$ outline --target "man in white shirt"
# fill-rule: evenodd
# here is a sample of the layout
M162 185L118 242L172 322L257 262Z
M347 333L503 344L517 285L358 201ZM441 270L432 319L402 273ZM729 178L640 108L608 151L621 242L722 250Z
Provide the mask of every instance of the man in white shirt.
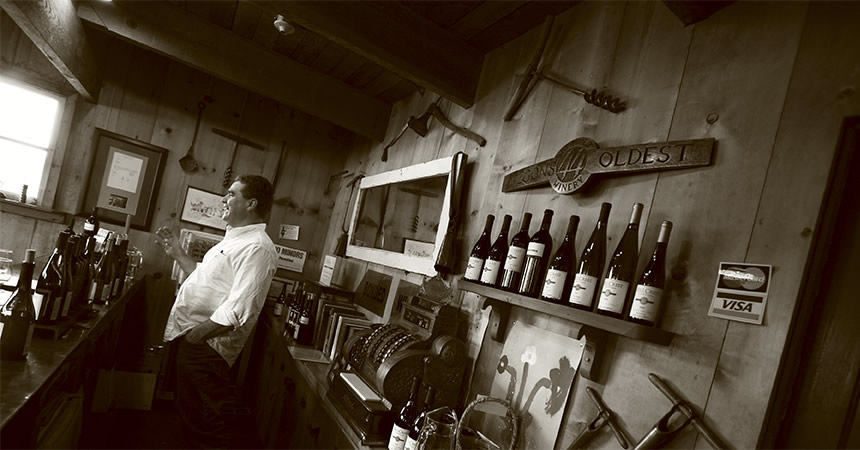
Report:
M156 232L167 255L171 256L189 276L180 287L166 324L163 338L178 346L176 353L177 381L177 406L189 444L208 448L225 446L224 422L220 412L230 388L229 370L238 357L257 320L277 265L277 256L273 242L266 233L266 221L272 204L273 188L267 179L256 175L244 175L237 177L222 200L224 207L222 218L228 223L224 239L210 249L199 265L182 251L174 233L163 226Z

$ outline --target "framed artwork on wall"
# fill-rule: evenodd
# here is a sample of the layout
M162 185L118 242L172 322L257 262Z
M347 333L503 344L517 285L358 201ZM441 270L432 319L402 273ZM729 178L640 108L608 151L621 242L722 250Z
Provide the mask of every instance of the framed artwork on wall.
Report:
M191 223L209 227L221 230L226 230L227 223L222 219L223 206L222 201L223 195L197 188L188 186L180 217L180 220Z
M84 197L83 208L77 215L88 215L95 207L99 207L98 218L106 222L121 225L125 224L127 216L131 216L130 227L136 229L150 232L152 217L168 150L102 129L96 128L95 149L89 172L88 183Z

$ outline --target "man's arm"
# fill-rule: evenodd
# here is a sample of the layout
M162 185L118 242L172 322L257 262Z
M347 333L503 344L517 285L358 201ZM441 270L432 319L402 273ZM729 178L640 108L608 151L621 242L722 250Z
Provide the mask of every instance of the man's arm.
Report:
M182 250L178 240L173 231L166 227L161 227L156 231L156 235L162 240L157 244L161 245L165 253L176 261L185 273L189 274L195 270L197 263Z
M205 320L207 321L201 323L196 326L186 334L186 340L193 344L201 344L210 338L218 336L232 330L233 326L226 326L218 324L209 319Z

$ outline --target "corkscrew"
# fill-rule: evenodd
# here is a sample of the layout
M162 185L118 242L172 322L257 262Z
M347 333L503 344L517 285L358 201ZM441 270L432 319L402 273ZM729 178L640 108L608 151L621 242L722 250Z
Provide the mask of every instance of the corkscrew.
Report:
M593 89L589 92L543 72L543 68L539 67L552 29L553 17L547 16L539 42L539 46L532 60L527 67L522 79L514 95L511 99L504 117L505 122L510 120L520 107L539 80L544 80L581 96L588 103L613 113L619 113L627 107L620 99L609 94L605 91L600 91Z

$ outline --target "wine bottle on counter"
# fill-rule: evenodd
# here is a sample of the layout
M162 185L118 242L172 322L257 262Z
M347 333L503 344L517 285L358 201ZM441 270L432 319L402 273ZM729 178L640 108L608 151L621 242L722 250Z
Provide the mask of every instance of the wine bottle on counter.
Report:
M481 274L480 283L490 286L497 286L499 282L499 275L501 272L502 265L508 250L508 238L509 230L512 219L511 215L505 215L500 233L490 249Z
M643 207L642 203L635 203L632 209L630 221L610 260L604 279L597 306L597 313L615 318L622 319L630 292L630 285L634 280L638 259L638 231Z
M673 224L669 221L663 221L654 251L639 280L627 315L627 320L647 326L656 326L661 309L661 301L665 280L665 261L668 242Z
M612 204L604 202L601 206L600 215L593 231L584 249L577 265L567 304L579 310L592 311L594 307L594 301L605 261L606 229Z
M518 291L520 294L532 297L537 297L544 282L545 271L549 260L552 249L552 238L549 231L554 213L552 209L546 209L539 229L531 238L527 246L526 257L523 267L522 277Z
M479 238L473 247L469 257L467 267L463 278L470 281L479 281L491 246L490 237L495 217L492 215L487 215L484 229Z
M299 328L295 338L298 345L311 345L313 341L315 319L312 311L316 294L309 292L306 294L306 298L298 319L298 324Z
M406 441L404 445L404 450L416 450L418 437L421 430L424 424L426 415L430 410L435 399L435 390L431 385L427 385L425 392L425 397L421 411L416 418L411 427Z
M278 317L282 315L286 306L286 284L283 284L281 292L278 297L274 305L273 314Z
M26 359L32 337L36 315L32 295L32 280L35 267L35 250L27 248L22 264L17 287L10 298L4 306L0 315L0 360L19 360Z
M94 237L98 232L100 227L100 223L97 217L97 207L94 207L91 215L86 218L83 225L83 232L84 236L89 237Z
M390 450L403 450L411 427L418 415L418 405L417 405L419 389L421 384L419 377L416 376L412 378L409 397L395 418L387 449Z
M109 237L105 239L105 247L98 261L95 265L92 272L92 276L89 287L88 300L89 304L104 304L108 299L110 291L109 275L110 265L109 259L112 255L111 251L113 244Z
M75 291L75 263L76 253L78 246L78 237L74 235L71 229L67 229L69 236L67 240L64 252L61 259L61 268L64 285L62 289L63 293L63 298L60 315L63 318L68 317L74 299Z
M553 256L549 263L540 298L544 300L557 303L562 301L569 293L569 287L570 274L576 264L575 238L580 218L576 215L571 215L569 221L565 237Z
M116 258L116 266L115 283L112 296L116 298L120 297L125 291L125 280L128 264L128 236L124 234L118 234L115 246Z
M500 283L500 287L505 290L516 292L520 283L527 248L529 240L529 228L532 215L527 212L523 217L520 230L514 236L511 242L506 255Z
M62 309L63 296L62 289L64 285L63 274L60 264L69 236L68 232L64 231L59 234L53 251L40 274L33 297L33 302L36 313L36 322L47 323L53 322L60 318L60 314Z

